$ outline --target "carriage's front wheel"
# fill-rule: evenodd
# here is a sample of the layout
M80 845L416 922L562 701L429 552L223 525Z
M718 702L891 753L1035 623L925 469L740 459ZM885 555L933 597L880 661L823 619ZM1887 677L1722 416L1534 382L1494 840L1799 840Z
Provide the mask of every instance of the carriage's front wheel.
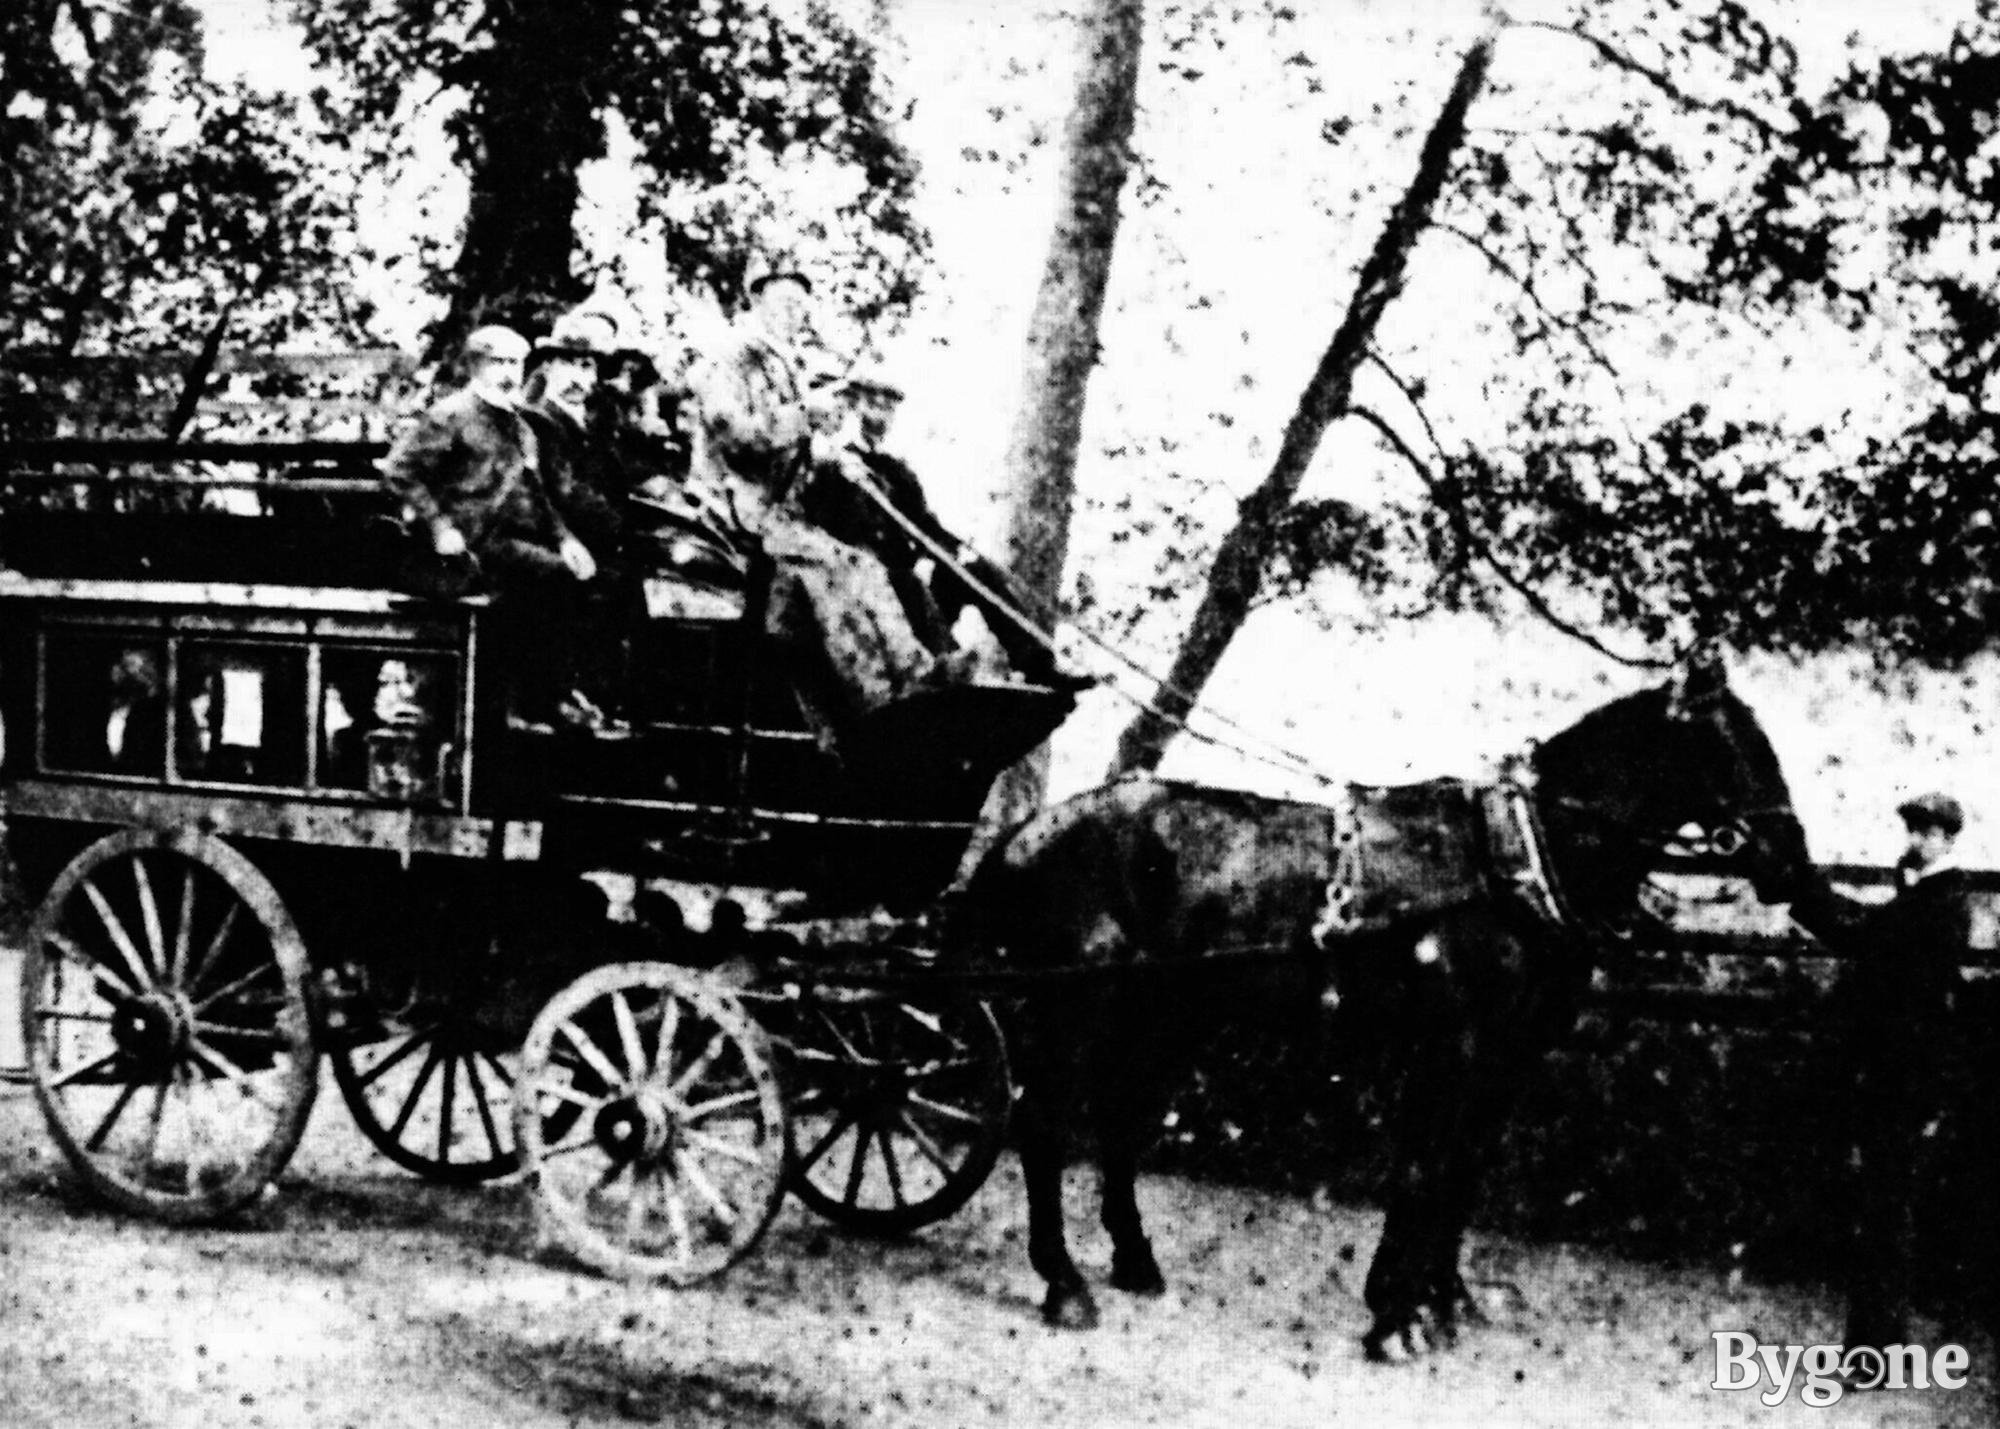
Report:
M984 1184L1004 1146L1013 1095L1002 1033L989 1007L972 998L947 996L913 1001L886 992L814 988L767 1014L778 1033L794 1085L790 1188L813 1211L846 1228L876 1234L900 1234L943 1219L958 1211Z
M764 1035L734 998L705 984L700 975L656 962L598 968L565 988L537 1016L524 1045L515 1099L515 1137L546 1232L587 1264L607 1273L687 1285L722 1272L753 1248L775 1213L783 1192L785 1110Z
M112 834L87 847L60 872L38 909L23 960L20 1007L29 1074L53 1135L87 1185L118 1206L169 1221L192 1222L222 1217L257 1196L285 1165L303 1133L317 1089L317 1062L306 998L306 954L296 928L272 885L243 855L213 836L190 830L134 830Z

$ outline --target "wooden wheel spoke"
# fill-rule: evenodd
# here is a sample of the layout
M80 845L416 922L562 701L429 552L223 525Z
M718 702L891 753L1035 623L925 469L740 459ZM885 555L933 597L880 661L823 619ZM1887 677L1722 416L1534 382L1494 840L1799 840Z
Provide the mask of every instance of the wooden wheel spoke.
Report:
M490 1072L503 1087L511 1091L515 1084L514 1074L493 1053L476 1053L475 1057L482 1057L489 1065Z
M630 1081L634 1083L644 1082L648 1073L648 1066L641 1043L639 1031L630 1006L623 991L614 991L610 996L613 1018Z
M227 905L215 931L196 966L186 979L184 986L190 991L197 988L219 958L233 931L243 905L232 899Z
M431 1045L425 1033L414 1033L375 1063L359 1079L359 1085L365 1090L389 1071L407 1059L421 1048Z
M46 935L47 941L55 946L67 959L76 963L82 968L92 970L93 975L109 974L123 985L122 997L129 999L146 991L143 985L132 982L130 969L106 962L91 955L72 939L59 931L52 929ZM102 977L96 978L102 985Z
M887 1175L892 1198L896 1206L900 1207L908 1204L904 1189L901 1169L890 1133L886 1127L877 1128L876 1136Z
M819 1162L843 1133L856 1124L856 1119L850 1111L843 1109L830 1127L799 1160L800 1171L808 1171Z
M143 957L102 891L87 875L78 882L132 977L131 985L137 990L154 986L154 978Z
M649 1177L635 1172L630 1198L627 1204L624 1228L624 1240L628 1251L636 1249L639 1245L645 1226L646 1217L653 1194L653 1183Z
M822 1008L814 1008L815 1014L841 1049L842 1053L847 1060L861 1065L871 1061L841 1030L831 1015Z
M121 1054L115 1049L60 1076L53 1078L49 1084L51 1089L59 1088L70 1085L90 1075L110 1067L118 1061Z
M100 1151L111 1131L138 1089L139 1083L129 1081L120 1091L113 1104L85 1142L86 1149L93 1154Z
M933 1041L942 1041L949 1047L951 1056L958 1059L970 1059L973 1054L970 1046L965 1039L951 1031L944 1018L906 1003L898 1003L898 1010L908 1021L917 1024Z
M487 1088L478 1068L478 1053L466 1056L464 1063L468 1088L476 1107L490 1152L495 1157L505 1156L509 1149L502 1144L490 1106Z
M195 1032L213 1037L218 1036L259 1046L289 1046L289 1040L283 1033L273 1028L226 1024L197 1018L192 1025Z
M273 975L281 975L277 964L273 962L260 962L256 967L196 1001L194 1005L196 1012L204 1011L219 1001L242 991L256 982Z
M442 1062L442 1076L437 1141L437 1158L440 1164L450 1165L450 1151L459 1057L455 1054L446 1054Z
M116 1020L111 1014L98 1012L85 1012L51 1008L36 1009L35 1016L41 1021L69 1021L90 1023L111 1024Z
M534 1088L538 1097L553 1099L594 1113L614 1098L610 1095L594 1096L577 1090L572 1084L545 1083Z
M864 1128L857 1132L844 1191L843 1200L850 1205L858 1203L865 1170L868 1151L873 1141L872 1129Z
M234 1085L245 1095L270 1111L277 1112L282 1110L270 1102L261 1088L249 1078L253 1075L197 1036L190 1036L188 1046L191 1055L221 1072L224 1080Z
M195 865L190 863L184 871L178 918L175 928L174 942L168 964L168 985L177 990L181 985L181 979L188 969L195 900Z
M704 1102L688 1106L679 1114L683 1124L694 1123L758 1100L760 1094L756 1088L750 1087L721 1095Z
M731 1040L730 1033L725 1029L719 1029L704 1048L700 1056L674 1079L669 1088L669 1094L679 1098L701 1078L729 1047Z
M670 1183L662 1183L663 1199L672 1236L677 1261L684 1266L690 1263L693 1257L693 1240L686 1205L676 1186Z
M584 1061L603 1081L607 1088L621 1088L626 1084L618 1071L590 1037L572 1021L566 1020L558 1024L558 1029L567 1039Z
M958 1124L977 1127L985 1124L980 1116L963 1108L939 1101L911 1090L907 1096L907 1105L921 1110L932 1116Z
M572 1156L584 1152L589 1152L598 1150L594 1132L586 1127L583 1132L573 1140L560 1142L541 1151L541 1159L547 1161L562 1157Z
M681 1178L689 1183L725 1225L735 1226L739 1213L710 1178L697 1156L683 1150L675 1154L675 1163Z
M441 1050L434 1041L429 1044L427 1055L401 1104L397 1115L390 1129L391 1138L400 1141L420 1102L424 1090L441 1059Z
M152 1108L149 1114L147 1130L137 1158L140 1164L149 1166L156 1152L160 1130L163 1123L166 1103L171 1084L164 1081L156 1086Z
M700 1148L704 1151L747 1166L756 1166L762 1164L762 1158L754 1151L731 1141L726 1138L709 1133L684 1129L682 1133L688 1143Z
M904 1132L916 1146L921 1155L942 1175L948 1178L954 1174L956 1169L933 1138L908 1115L907 1111L899 1112L899 1122Z
M134 881L147 948L151 955L151 966L158 969L162 984L172 987L173 969L163 931L159 908L144 860L136 857L131 862Z

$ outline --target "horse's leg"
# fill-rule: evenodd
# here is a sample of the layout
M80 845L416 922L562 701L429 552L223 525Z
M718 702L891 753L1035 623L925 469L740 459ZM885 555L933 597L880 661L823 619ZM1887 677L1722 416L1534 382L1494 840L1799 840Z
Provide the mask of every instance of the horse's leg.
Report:
M1539 1045L1521 973L1526 950L1510 930L1475 914L1443 923L1418 943L1406 1003L1412 1040L1408 1075L1398 1107L1401 1173L1368 1282L1367 1301L1376 1318L1363 1343L1371 1357L1385 1357L1393 1340L1411 1352L1453 1339L1462 1312L1480 1313L1459 1271L1460 1252L1490 1148L1497 1140Z
M1464 1132L1466 1106L1472 1090L1476 1041L1443 930L1432 930L1418 940L1402 995L1402 1013L1409 1039L1403 1061L1404 1076L1394 1110L1397 1168L1389 1194L1383 1232L1366 1281L1364 1299L1374 1319L1362 1342L1369 1358L1388 1358L1394 1343L1411 1352L1421 1350L1438 1324L1437 1301L1443 1260L1449 1254L1454 1287L1456 1283L1456 1251L1465 1207L1454 1141Z
M1139 1160L1154 1138L1166 1100L1185 1065L1185 1045L1176 1056L1164 1006L1132 1006L1115 1034L1099 1043L1110 1050L1100 1059L1091 1083L1101 1172L1101 1219L1114 1247L1110 1283L1120 1291L1151 1296L1162 1295L1167 1287L1146 1233L1136 1200L1136 1180Z
M1099 1321L1095 1303L1067 1248L1063 1188L1078 1063L1074 1048L1079 1028L1069 1018L1040 1016L1032 1008L1016 1051L1016 1067L1021 1090L1015 1117L1016 1136L1028 1204L1030 1263L1048 1286L1041 1313L1048 1324L1061 1328L1090 1329Z

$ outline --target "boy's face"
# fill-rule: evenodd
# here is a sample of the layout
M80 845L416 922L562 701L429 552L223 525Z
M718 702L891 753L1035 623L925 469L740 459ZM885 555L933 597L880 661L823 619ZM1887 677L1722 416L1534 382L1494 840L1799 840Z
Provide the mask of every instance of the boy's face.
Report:
M1951 850L1955 840L1953 835L1942 829L1931 826L1911 826L1908 831L1908 853L1910 858L1921 866L1927 867L1943 859Z

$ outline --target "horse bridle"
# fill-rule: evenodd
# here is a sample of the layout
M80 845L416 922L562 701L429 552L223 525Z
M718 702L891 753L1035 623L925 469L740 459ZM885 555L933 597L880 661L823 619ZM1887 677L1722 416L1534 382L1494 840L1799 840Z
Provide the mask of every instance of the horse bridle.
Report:
M1588 802L1570 796L1550 801L1558 810L1615 828L1634 843L1654 851L1681 847L1691 854L1733 859L1752 843L1755 820L1795 815L1789 800L1762 801L1745 806L1718 806L1715 813L1728 815L1720 823L1705 819L1685 820L1669 828L1627 819ZM1669 717L1688 723L1705 718L1729 755L1737 788L1755 788L1763 783L1738 741L1727 716L1724 690L1719 689L1690 698L1677 691ZM1679 831L1688 823L1695 823L1702 832L1692 840Z

